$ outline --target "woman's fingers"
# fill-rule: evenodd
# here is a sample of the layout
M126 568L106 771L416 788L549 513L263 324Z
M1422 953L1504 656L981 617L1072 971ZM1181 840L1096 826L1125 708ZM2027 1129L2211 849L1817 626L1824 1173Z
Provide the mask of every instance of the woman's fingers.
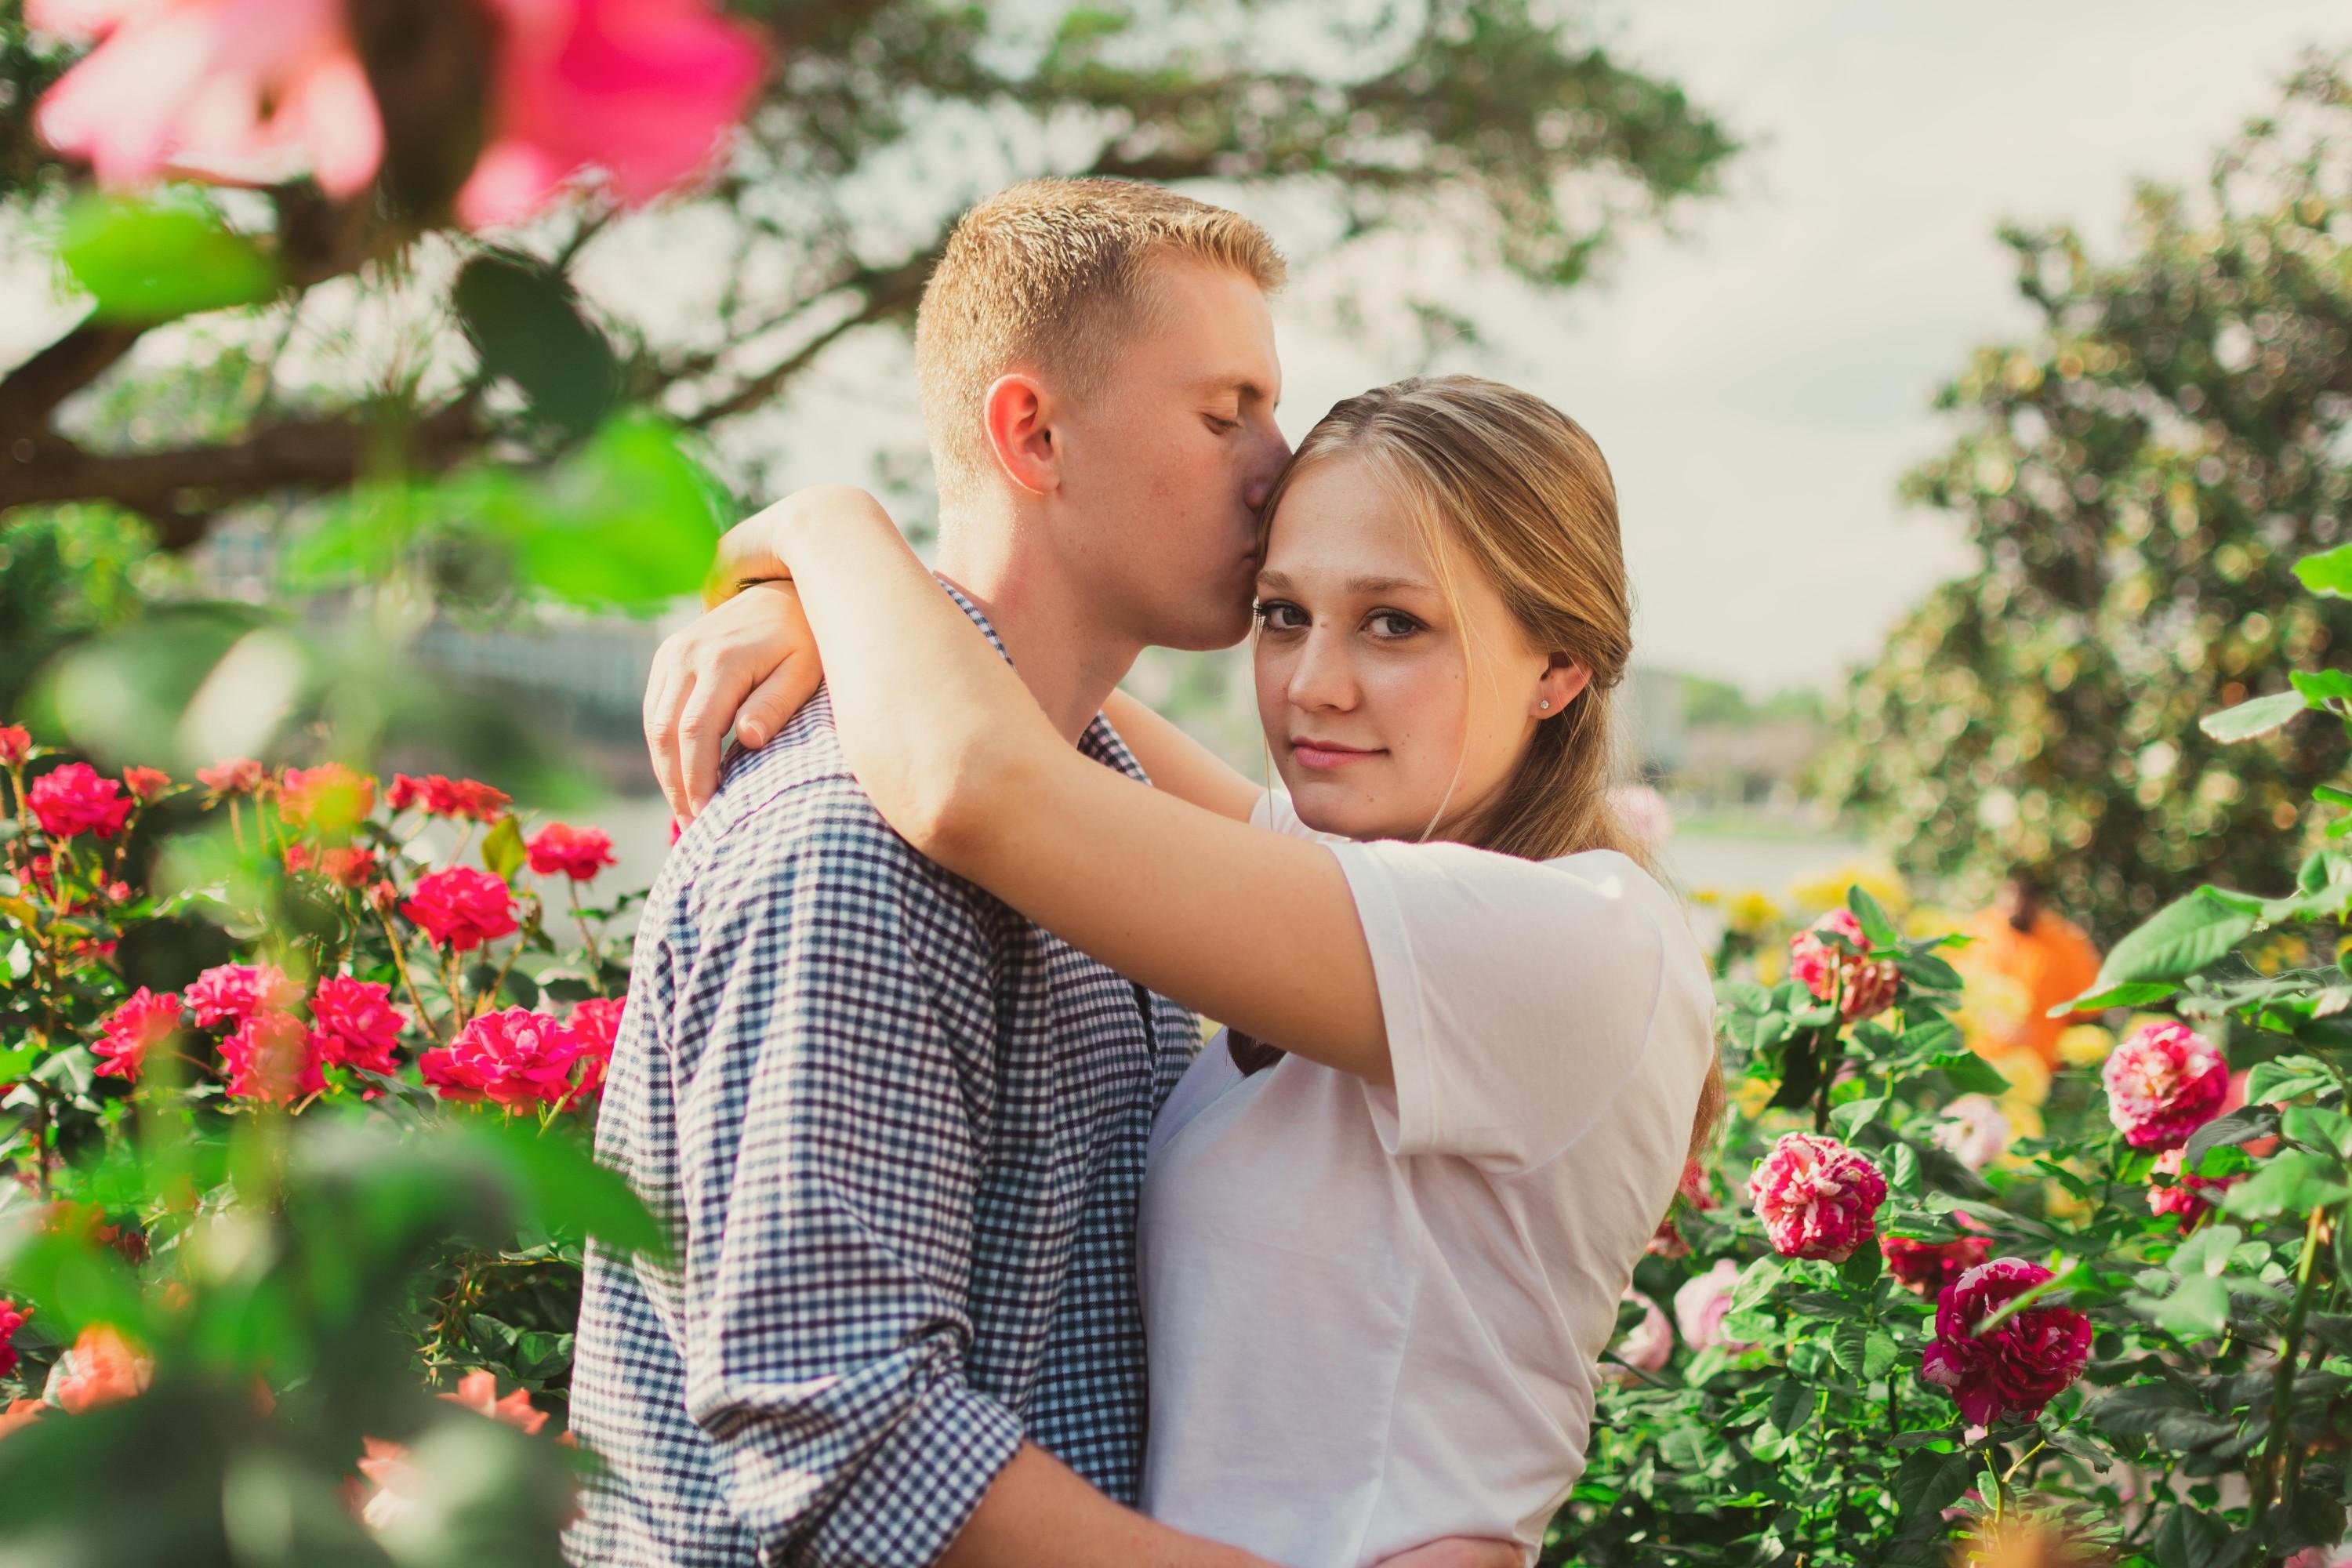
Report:
M755 675L742 662L707 658L693 669L691 689L685 693L675 733L676 765L692 813L698 815L716 788L724 738Z
M694 682L694 675L670 640L663 643L655 658L643 712L643 727L656 779L675 818L681 824L690 821L694 814L677 750L678 721Z
M757 748L774 736L814 695L823 678L816 659L811 656L795 654L755 688L736 717L736 737L747 747Z

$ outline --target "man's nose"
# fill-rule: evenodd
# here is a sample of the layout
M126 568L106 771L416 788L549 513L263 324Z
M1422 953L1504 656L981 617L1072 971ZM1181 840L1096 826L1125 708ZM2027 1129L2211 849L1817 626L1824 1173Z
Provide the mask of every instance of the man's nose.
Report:
M1289 459L1292 448L1277 428L1270 431L1268 439L1263 444L1253 476L1244 485L1244 495L1245 504L1252 512L1261 510L1271 494L1274 484Z

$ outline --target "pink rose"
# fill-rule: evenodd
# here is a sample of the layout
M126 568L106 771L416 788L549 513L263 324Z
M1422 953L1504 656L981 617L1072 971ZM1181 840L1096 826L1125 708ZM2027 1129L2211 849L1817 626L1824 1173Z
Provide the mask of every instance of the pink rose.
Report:
M625 205L643 205L715 160L723 132L747 110L762 71L762 54L753 35L699 0L494 0L488 8L502 24L488 142L456 204L459 220L469 227L519 222L547 204L575 172L590 165L605 171L614 192Z
M285 973L274 966L229 963L205 970L187 989L184 997L199 1026L210 1027L225 1021L243 1022L259 1011L284 1012L299 999L299 988Z
M1819 1001L1840 995L1842 1016L1850 1022L1873 1016L1893 1004L1899 984L1899 972L1892 962L1870 957L1873 948L1852 910L1839 909L1829 912L1790 940L1790 973ZM1822 941L1817 933L1824 930L1833 931L1850 940L1860 952L1845 952Z
M53 838L69 838L87 832L105 840L122 829L135 804L118 781L102 777L86 763L72 763L49 771L28 786L26 798L42 829Z
M258 795L266 791L268 776L262 764L251 759L235 758L196 770L197 781L217 795Z
M565 1103L575 1092L571 1075L583 1049L575 1034L552 1017L518 1005L473 1018L449 1045L427 1049L418 1060L425 1081L452 1100L488 1100L508 1109Z
M1684 1341L1695 1350L1718 1345L1729 1352L1748 1349L1748 1344L1725 1339L1721 1325L1730 1310L1733 1295L1741 1272L1739 1263L1728 1258L1718 1261L1711 1269L1685 1282L1673 1296L1673 1317Z
M2155 1161L2151 1175L2170 1178L2168 1184L2152 1180L2148 1191L2148 1205L2153 1215L2176 1216L2179 1229L2187 1232L2211 1207L2211 1200L2243 1178L2242 1174L2210 1178L2184 1172L2185 1147L2177 1147L2164 1150Z
M1997 1102L1980 1092L1958 1096L1946 1106L1945 1114L1948 1119L1932 1129L1933 1141L1971 1171L1979 1171L2004 1153L2011 1142L2012 1130L2008 1117Z
M25 727L12 725L0 725L0 765L13 768L21 764L29 754L32 743L29 732Z
M411 897L400 907L409 919L424 930L432 943L463 952L516 931L509 886L500 877L461 866L429 874L419 879Z
M150 767L134 765L124 768L123 782L134 797L141 803L151 803L172 788L171 777L164 771Z
M2104 1064L2103 1076L2109 1100L2109 1118L2132 1147L2162 1149L2184 1143L2198 1128L2219 1114L2228 1089L2229 1068L2221 1054L2202 1037L2179 1022L2162 1021L2143 1026L2115 1048Z
M1878 1242L1888 1270L1900 1283L1926 1296L1934 1297L1968 1270L1988 1260L1990 1242L1987 1237L1980 1234L1961 1237L1948 1242L1936 1243L1883 1235ZM1956 1213L1951 1216L1963 1230L1982 1232L1983 1226L1967 1215Z
M318 868L319 873L330 882L349 889L363 889L376 876L379 861L374 850L362 847L328 847L321 852Z
M283 1012L261 1011L245 1019L222 1044L222 1058L230 1073L226 1092L229 1096L281 1104L323 1090L325 1084L320 1069L322 1053L320 1038L299 1019Z
M1618 1340L1613 1351L1621 1365L1605 1362L1600 1369L1602 1379L1628 1384L1639 1381L1629 1369L1654 1373L1664 1367L1671 1357L1675 1337L1668 1321L1654 1300L1629 1286L1621 1300L1639 1302L1643 1310L1643 1319Z
M177 993L154 994L143 985L100 1020L101 1039L91 1047L94 1054L108 1059L95 1070L98 1076L112 1076L135 1083L142 1071L144 1056L152 1047L168 1039L182 1023L182 999Z
M1750 1198L1776 1251L1782 1256L1842 1262L1875 1236L1875 1213L1887 1195L1885 1177L1866 1157L1830 1137L1802 1132L1785 1133L1759 1165L1749 1183Z
M419 805L430 816L489 823L503 816L512 797L493 787L475 780L452 780L442 774L430 774L421 779L396 773L387 796L388 805L394 813Z
M531 870L541 875L562 874L576 881L592 881L602 868L616 864L611 838L603 831L552 823L541 829L526 845Z
M338 974L322 981L311 1001L310 1012L324 1059L386 1076L398 1070L394 1056L400 1035L410 1025L407 1014L391 1005L390 986Z
M2000 1258L1973 1268L1942 1290L1935 1321L1936 1337L1923 1353L1922 1378L1950 1393L1969 1424L1989 1427L2006 1416L2031 1420L2081 1375L2088 1361L2093 1336L2092 1323L2084 1312L2062 1306L2032 1306L2009 1318L1989 1332L1976 1332L1977 1324L2016 1297L2053 1278L2050 1270L2019 1258Z

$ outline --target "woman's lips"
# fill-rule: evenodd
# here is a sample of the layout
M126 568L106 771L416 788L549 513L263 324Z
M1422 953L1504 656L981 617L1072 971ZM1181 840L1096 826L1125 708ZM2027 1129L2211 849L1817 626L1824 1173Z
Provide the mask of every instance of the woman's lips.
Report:
M1349 747L1334 742L1312 740L1295 740L1291 742L1295 759L1305 767L1324 771L1334 770L1382 754L1382 750Z

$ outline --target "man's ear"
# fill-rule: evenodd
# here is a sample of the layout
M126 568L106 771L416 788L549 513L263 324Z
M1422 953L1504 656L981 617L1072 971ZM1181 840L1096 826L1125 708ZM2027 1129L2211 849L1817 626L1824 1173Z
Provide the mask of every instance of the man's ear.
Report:
M1034 376L1015 371L1001 376L988 387L983 399L983 419L989 443L997 464L1018 488L1042 497L1059 488L1059 451L1050 422L1054 412L1048 393Z
M1591 679L1591 668L1562 652L1555 652L1549 656L1547 667L1539 678L1535 700L1539 705L1536 715L1539 720L1557 716L1566 710L1570 702L1585 690Z

